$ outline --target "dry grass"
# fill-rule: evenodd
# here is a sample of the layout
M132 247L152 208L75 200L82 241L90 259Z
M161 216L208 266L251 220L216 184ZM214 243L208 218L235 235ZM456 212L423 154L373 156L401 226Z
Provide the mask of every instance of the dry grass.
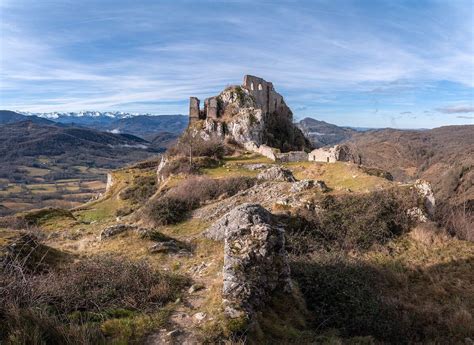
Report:
M160 272L144 261L133 262L123 258L97 257L86 259L63 265L58 262L49 260L47 255L43 254L45 246L36 242L31 245L22 245L19 254L10 256L11 260L3 260L4 267L0 275L0 340L9 343L87 344L96 343L104 343L106 339L114 343L141 342L148 333L164 325L171 310L167 304L179 297L182 289L188 285L189 280L179 275ZM58 251L52 249L47 251L50 255ZM46 269L37 270L38 266Z
M299 162L297 163L289 163L285 164L293 173L298 180L303 179L310 179L323 180L329 188L333 189L334 193L340 194L345 193L349 190L356 192L365 192L389 188L393 186L393 183L383 178L366 174L360 170L354 165L341 162L331 163Z

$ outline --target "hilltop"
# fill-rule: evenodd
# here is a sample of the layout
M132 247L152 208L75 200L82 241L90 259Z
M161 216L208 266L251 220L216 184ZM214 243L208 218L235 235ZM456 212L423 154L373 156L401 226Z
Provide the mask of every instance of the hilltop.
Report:
M249 75L242 85L228 87L217 96L206 99L204 109L191 97L189 126L173 147L162 156L108 172L107 188L99 198L70 209L52 208L18 213L14 216L0 218L0 262L2 266L0 308L0 334L19 343L76 343L213 344L218 343L259 344L299 343L303 344L462 343L473 335L473 243L451 235L435 219L438 203L428 182L421 180L405 183L396 181L378 167L346 161L308 161L309 142L300 130L291 125L292 113L270 83Z

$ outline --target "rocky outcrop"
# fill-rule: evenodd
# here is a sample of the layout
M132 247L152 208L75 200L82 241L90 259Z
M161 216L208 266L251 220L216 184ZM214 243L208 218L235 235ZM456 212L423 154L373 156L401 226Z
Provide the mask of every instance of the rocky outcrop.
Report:
M112 173L107 173L106 191L106 192L110 191L110 190L114 184L115 181L114 181Z
M415 188L420 196L423 200L423 205L425 210L427 214L430 218L434 217L436 208L436 203L433 191L432 190L431 185L428 181L422 180L417 180L414 185Z
M293 123L293 115L280 94L275 91L272 83L257 77L246 75L242 86L229 86L217 96L206 99L204 103L204 109L200 109L200 101L194 97L190 97L190 118L189 127L197 128L204 133L201 137L211 137L230 138L242 145L253 144L255 148L266 145L285 151L302 150L311 145L300 130Z
M258 204L242 204L225 215L205 232L205 236L215 240L224 240L224 259L222 296L226 315L232 318L240 317L251 318L257 308L269 300L273 292L280 290L286 292L291 292L290 272L285 247L284 230L275 224L271 213Z
M137 228L136 227L132 225L126 224L118 224L116 225L110 226L106 228L102 231L100 235L100 239L103 240L112 237L129 230L133 230Z
M328 187L326 185L324 181L318 180L305 179L300 181L294 182L290 190L290 192L296 193L299 192L310 189L317 188L323 192L324 192L328 191Z
M265 170L258 174L257 179L262 180L278 181L285 182L296 182L296 180L291 171L287 169L283 168L279 166L275 166Z

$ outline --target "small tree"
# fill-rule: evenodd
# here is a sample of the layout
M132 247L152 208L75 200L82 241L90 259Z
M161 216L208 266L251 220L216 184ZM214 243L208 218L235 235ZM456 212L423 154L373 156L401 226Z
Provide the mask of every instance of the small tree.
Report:
M177 145L178 147L178 151L180 151L187 154L189 158L189 163L192 168L193 164L193 152L198 144L198 140L200 139L197 131L190 129L185 132L181 137Z

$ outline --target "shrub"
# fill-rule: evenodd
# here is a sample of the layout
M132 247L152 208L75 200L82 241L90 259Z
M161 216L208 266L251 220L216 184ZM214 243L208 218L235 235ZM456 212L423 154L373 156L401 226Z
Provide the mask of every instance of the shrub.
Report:
M454 206L446 203L437 205L436 216L438 223L446 229L449 234L463 240L474 242L474 205L470 206L467 202L460 205Z
M336 249L341 250L365 250L375 243L382 243L409 230L414 223L405 211L417 204L417 196L410 191L402 192L386 191L357 195L347 195L338 197L330 196L325 196L321 203L321 209L317 212L305 210L300 210L296 217L282 217L285 222L289 239L290 248L296 255L322 247L328 250Z
M191 131L186 131L180 138L177 144L168 150L168 153L173 156L181 155L185 157L198 157L202 156L211 157L215 159L223 159L225 152L225 146L223 141L219 138L215 137L211 137L205 140L201 136L196 133L192 133Z
M44 343L53 344L76 343L100 343L102 336L99 327L100 323L111 318L131 317L136 313L155 313L161 311L167 303L176 299L184 287L188 285L188 280L180 276L162 273L143 262L131 262L126 260L101 257L71 264L65 267L42 274L31 274L24 270L16 270L2 271L0 275L0 341L15 339L20 343Z
M183 174L188 175L198 173L200 168L213 168L219 166L220 162L214 158L206 157L198 157L193 159L192 166L190 163L188 158L184 157L177 157L179 158L170 159L164 168L161 170L160 175L165 178L173 174L174 175Z
M228 197L234 195L243 190L250 188L256 183L256 179L247 177L235 177L219 179L214 179L207 177L193 177L184 181L179 185L168 192L168 195L183 200L187 200L191 207L195 207L204 202L216 199L221 196L225 196Z
M392 278L384 272L358 262L352 262L337 255L322 255L311 261L302 260L293 262L291 266L292 275L297 282L306 301L307 306L313 316L312 324L314 329L320 330L335 328L341 331L343 336L361 336L372 335L380 339L389 340L402 335L406 326L397 316L395 307L383 300L381 290L382 282Z
M256 179L245 177L237 177L222 179L213 179L206 177L191 177L168 191L164 196L150 201L145 208L145 212L148 218L156 225L165 225L174 224L184 220L188 212L198 207L203 203L219 198L221 196L232 196L240 191L251 187L256 183Z
M179 222L185 219L187 213L190 211L191 207L188 201L182 199L171 197L165 196L150 201L145 208L145 212L149 220L150 220L156 225L165 225L174 224Z
M132 185L125 189L121 194L121 198L125 200L129 200L133 203L142 203L147 200L156 192L157 188L157 178L155 174L150 176L139 176L133 180Z

